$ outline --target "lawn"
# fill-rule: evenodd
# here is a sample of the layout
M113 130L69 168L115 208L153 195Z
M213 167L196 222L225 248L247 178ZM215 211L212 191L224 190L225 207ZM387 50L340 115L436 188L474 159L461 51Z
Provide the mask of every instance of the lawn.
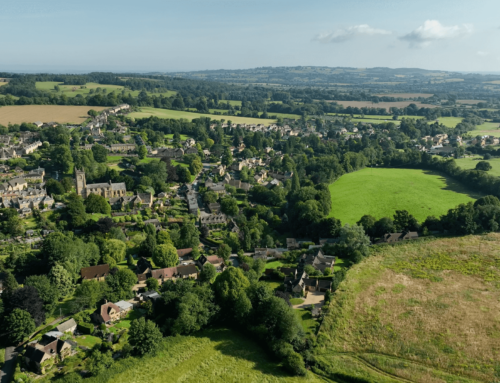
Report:
M89 383L106 382L110 383L135 382L161 383L166 382L202 382L206 383L225 382L271 382L275 383L284 382L318 382L322 381L311 373L304 377L293 377L289 375L275 363L271 357L255 342L235 331L226 329L205 330L196 336L179 336L165 338L159 352L154 356L146 356L140 359L128 359L116 362L99 377L85 379Z
M312 352L318 357L318 366L332 378L334 373L343 373L363 379L344 381L387 382L410 381L419 383L438 382L493 382L498 380L499 349L498 342L498 309L498 303L500 299L500 265L497 260L500 249L500 233L492 233L485 235L437 239L424 242L409 242L396 246L375 246L371 256L349 269L345 278L334 295L318 335L319 348ZM388 381L387 374L392 376Z
M448 177L433 172L414 169L404 169L366 168L359 171L347 174L329 186L332 199L332 207L330 215L346 223L352 224L358 221L363 215L368 214L378 219L387 216L392 216L396 210L407 210L421 222L431 215L438 217L459 204L473 201L482 195L471 191L462 185Z
M305 332L311 334L315 334L318 324L318 322L313 318L309 309L294 309L295 314L297 315L300 321Z
M455 128L457 124L458 124L463 121L461 117L440 117L437 121L441 124L445 125L447 127L451 128Z
M481 157L474 157L470 158L461 158L455 160L458 166L459 166L463 169L475 169L476 164L484 159ZM488 174L500 177L500 158L492 158L486 161L492 166L492 169L488 171Z
M54 105L17 105L15 106L5 106L0 108L0 124L7 126L9 123L16 124L20 124L24 122L31 123L36 121L49 122L54 121L60 123L71 123L80 124L88 118L87 112L91 109L99 111L107 108L101 107Z
M292 305L297 305L302 304L305 300L301 298L293 298L289 300Z
M283 263L280 261L274 261L266 263L266 269L276 269L283 266Z
M273 291L277 289L279 287L283 285L283 282L275 281L262 280L259 282L262 282L268 285Z
M139 318L143 316L143 313L139 310L135 309L137 310L132 310L125 318L121 320L113 326L108 329L112 332L117 332L122 329L126 328L126 329L130 328L131 322L134 320Z
M75 338L76 342L80 345L88 348L92 348L95 344L102 343L102 341L100 338L90 335L83 335Z
M336 257L334 267L334 272L336 271L340 271L340 270L345 268L348 267L349 263L350 262L345 260L341 258Z
M183 141L187 140L190 136L184 134L180 134L180 138L182 142ZM168 139L173 139L174 134L165 134L165 138Z
M230 120L234 123L238 124L242 123L251 124L268 124L275 123L276 120L233 116L215 115L172 110L143 107L140 112L135 112L128 114L128 117L135 118L146 118L152 116L167 119L184 119L191 120L203 117L209 117L213 120L220 120L224 119L226 121Z

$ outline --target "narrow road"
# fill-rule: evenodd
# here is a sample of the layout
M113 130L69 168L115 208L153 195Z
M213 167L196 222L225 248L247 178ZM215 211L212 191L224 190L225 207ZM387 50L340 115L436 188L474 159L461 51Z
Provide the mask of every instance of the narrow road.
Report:
M15 359L19 353L16 352L14 347L7 347L5 350L5 361L4 365L0 371L0 383L11 383L15 369Z

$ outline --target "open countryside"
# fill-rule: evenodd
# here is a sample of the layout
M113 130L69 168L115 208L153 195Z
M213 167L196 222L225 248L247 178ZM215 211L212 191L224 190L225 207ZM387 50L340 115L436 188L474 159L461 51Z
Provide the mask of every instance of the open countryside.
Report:
M438 217L459 204L473 201L480 196L447 177L432 172L415 169L395 169L365 168L365 169L344 175L329 187L332 200L332 209L330 214L344 223L354 224L365 214L371 215L378 219L385 217L392 217L396 210L406 210L420 221L424 221L427 217L432 215Z
M266 119L261 119L246 117L215 115L201 113L197 113L173 110L151 108L149 107L143 107L137 112L130 113L127 117L138 119L153 116L160 118L173 119L185 119L190 121L197 118L206 117L215 120L220 120L224 119L226 122L230 120L232 123L241 124L270 124L276 122L276 120Z
M105 107L72 106L48 105L17 105L15 106L6 106L0 107L0 124L5 125L11 124L32 123L36 121L48 122L55 121L59 123L67 123L80 124L88 118L87 112L91 109L98 111L106 109Z

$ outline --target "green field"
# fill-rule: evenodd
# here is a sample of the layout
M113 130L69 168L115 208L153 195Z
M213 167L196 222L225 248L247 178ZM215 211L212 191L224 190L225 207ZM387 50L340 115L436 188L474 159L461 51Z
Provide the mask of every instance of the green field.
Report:
M130 93L133 97L137 97L141 91L138 90L134 91L127 89L123 86L117 85L102 84L94 83L88 83L84 86L87 88L81 89L79 85L61 85L64 83L58 82L48 81L46 82L36 82L36 88L40 90L49 91L55 94L64 94L69 97L73 97L79 94L84 95L89 94L90 90L99 88L107 90L107 93L116 92L121 92L124 88L127 95ZM173 91L166 91L168 92L158 93L147 92L148 95L156 95L158 96L163 95L167 97L174 96L177 92ZM53 88L57 85L59 85L61 91L57 92Z
M500 266L496 260L500 249L500 233L491 233L487 235L440 239L421 242L407 242L398 246L374 246L370 257L350 269L333 298L318 335L319 347L313 351L318 364L312 370L334 381L388 383L406 382L425 383L452 382L457 383L498 382L500 358L498 323L498 303L500 299Z
M463 169L475 169L476 164L484 158L480 157L473 157L471 158L464 158L456 159L455 162ZM500 177L500 158L492 158L486 161L490 163L492 169L487 173L491 175Z
M437 120L439 120L439 123L444 125L447 127L451 128L455 128L458 123L462 122L462 118L460 117L441 117Z
M143 107L140 112L134 112L129 114L128 117L135 118L146 118L152 116L167 119L184 119L191 120L203 117L209 117L213 120L220 120L231 121L237 124L243 123L250 124L266 124L266 125L277 122L275 120L240 117L234 116L214 115L172 110Z
M486 122L481 125L476 126L476 130L475 130L469 133L473 136L482 135L489 135L497 137L500 137L500 123L496 122L497 123L491 122Z
M387 216L392 216L396 210L406 210L420 221L425 220L427 216L433 215L437 217L445 213L450 209L461 203L472 201L480 196L447 177L427 171L412 169L375 169L368 168L344 175L340 179L329 186L332 200L332 209L330 214L344 223L354 224L365 214L371 215L378 219Z
M85 379L89 383L105 382L112 383L143 382L154 383L173 382L201 382L205 383L216 382L271 382L275 383L284 382L311 382L318 383L322 381L310 372L307 377L292 377L279 367L267 353L254 342L234 331L223 329L203 331L199 336L181 336L165 338L162 349L154 357L148 356L138 359L131 358L116 362L112 367L97 377Z

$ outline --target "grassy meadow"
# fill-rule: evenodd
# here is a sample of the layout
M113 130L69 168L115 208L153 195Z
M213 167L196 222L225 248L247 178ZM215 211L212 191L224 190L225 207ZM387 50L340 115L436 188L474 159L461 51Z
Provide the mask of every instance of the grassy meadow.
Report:
M131 358L116 362L113 366L104 373L96 378L86 379L88 383L107 382L111 383L134 382L146 382L150 383L177 382L271 382L275 383L286 382L305 382L318 383L322 381L310 372L307 377L292 377L277 365L267 353L254 342L234 331L223 329L205 331L196 336L181 336L165 338L163 342L163 346L156 356L146 356L139 360Z
M36 121L48 122L69 123L80 124L88 118L87 112L91 109L98 111L105 109L105 107L83 106L39 105L17 105L15 106L4 106L0 108L0 124L7 126L9 123L14 124L19 124L24 122L28 123L32 123Z
M116 92L120 92L125 89L127 95L130 93L133 97L137 97L141 91L137 90L133 91L124 87L125 86L94 83L89 83L85 84L85 88L82 89L80 85L64 85L60 82L46 81L48 82L36 82L36 88L42 90L51 92L55 94L64 94L69 97L73 97L79 94L84 96L89 94L90 90L99 88L107 90L107 93ZM163 95L169 97L178 93L174 91L166 91L168 92L158 93L146 92L150 95ZM58 92L53 88L58 84L60 91Z
M417 382L421 383L454 382L493 382L498 380L500 373L500 331L498 321L498 303L500 299L500 270L498 259L500 248L500 233L481 236L471 236L404 243L397 246L378 246L373 248L371 256L349 270L346 277L335 294L318 336L320 346L315 350L322 375L331 378L348 375L362 380L345 380L368 382Z
M203 117L208 117L214 120L220 120L231 121L237 124L241 123L252 124L268 124L275 123L277 120L232 116L216 115L206 114L172 110L147 107L143 107L140 112L135 112L128 114L128 117L135 118L146 118L152 116L167 119L184 119L191 120Z
M354 224L365 214L371 215L378 219L387 216L392 216L396 210L406 209L421 222L431 215L438 217L459 204L472 201L481 195L471 192L452 179L436 173L415 169L404 169L366 168L359 171L347 174L329 186L332 200L332 209L330 214L344 223Z
M483 160L483 156L477 156L475 157L455 159L455 163L463 169L475 169L477 163ZM492 158L486 161L490 163L492 169L487 173L491 175L500 177L500 158Z

